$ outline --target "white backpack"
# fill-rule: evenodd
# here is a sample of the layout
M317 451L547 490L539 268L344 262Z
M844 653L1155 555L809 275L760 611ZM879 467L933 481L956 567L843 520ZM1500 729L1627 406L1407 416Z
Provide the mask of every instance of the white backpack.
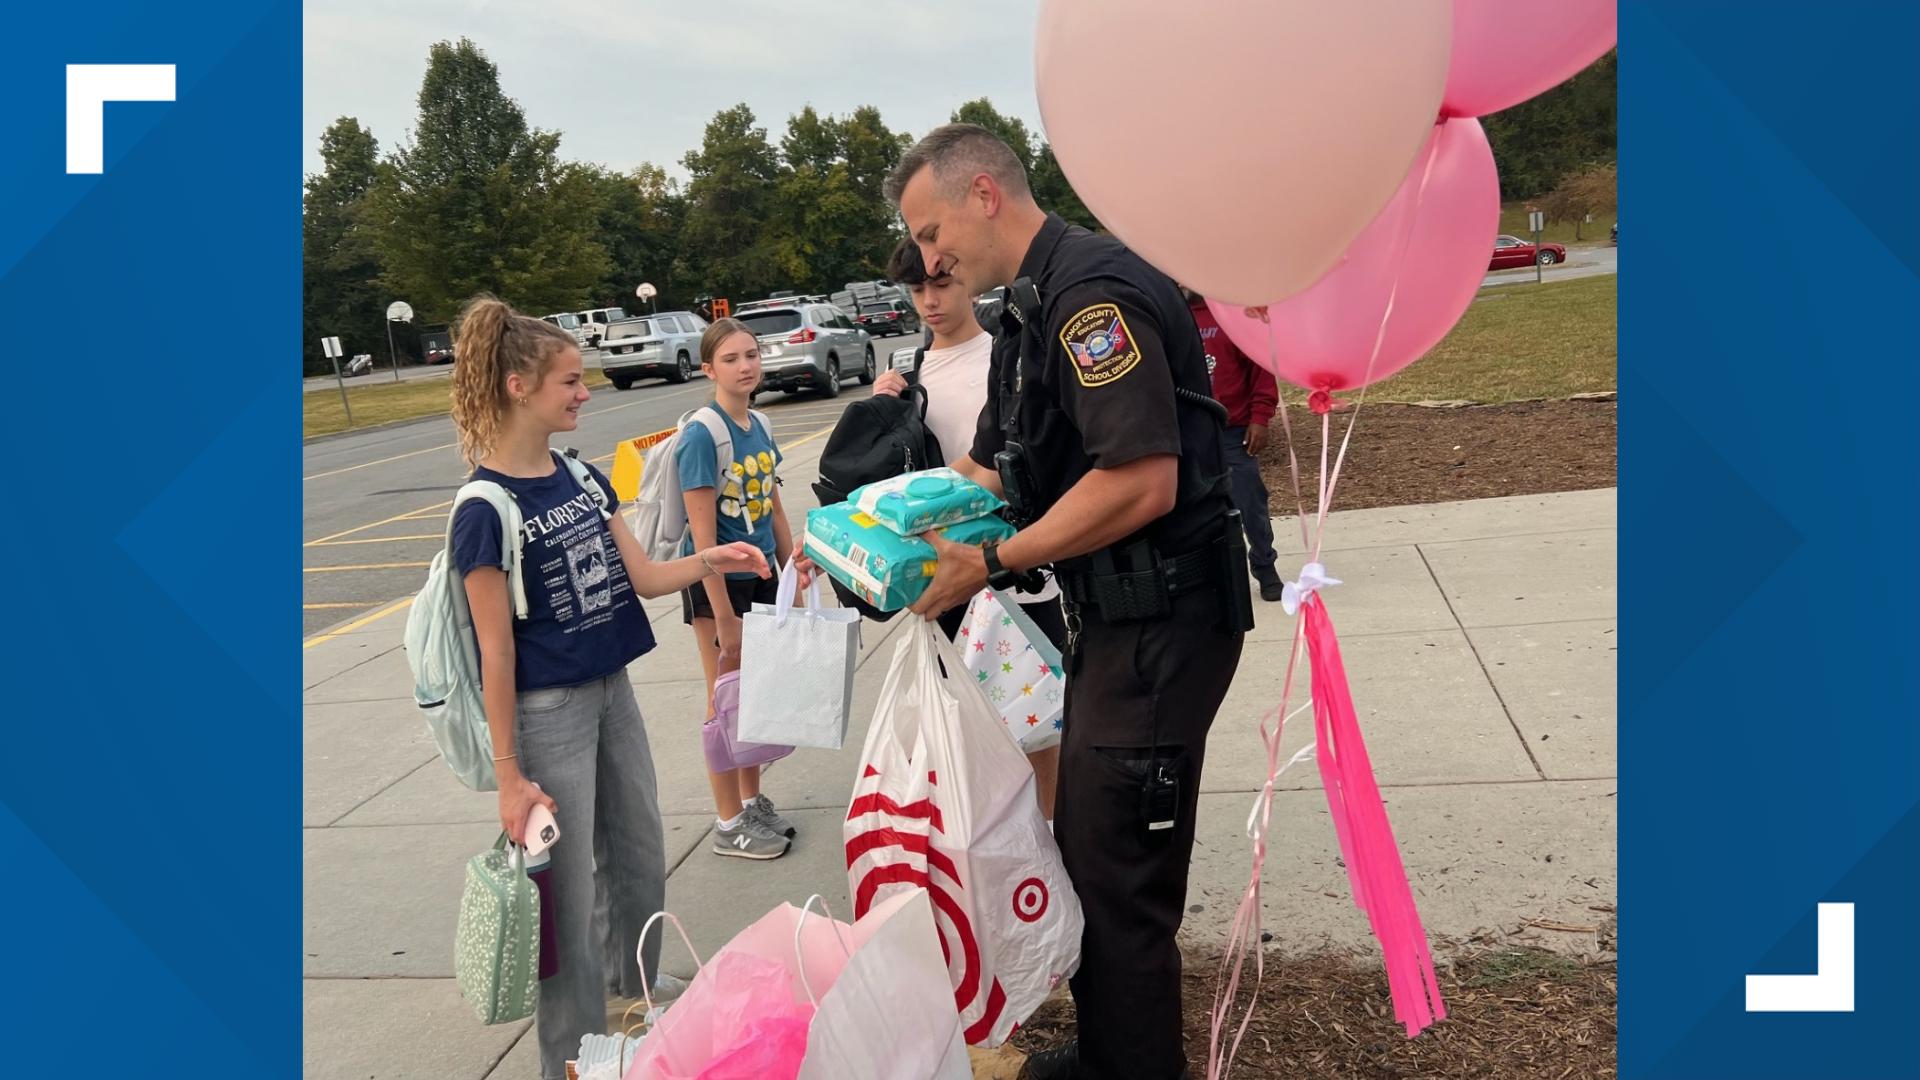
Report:
M690 421L698 421L708 430L716 446L718 484L724 485L730 475L733 456L731 426L715 407L708 404L681 416L675 433L649 450L630 524L635 537L650 560L658 562L679 558L689 528L676 459L679 442ZM771 425L764 413L749 409L750 425L757 422L771 437ZM754 528L743 497L739 516L751 534Z
M411 606L405 634L405 651L415 682L415 701L424 714L444 761L467 787L477 791L497 790L490 736L481 688L478 645L464 581L452 559L453 519L463 504L476 498L492 505L501 522L503 555L515 620L528 618L521 549L523 517L516 499L506 488L492 481L475 480L460 487L449 512L445 544L431 561L425 583ZM604 518L610 517L608 496L571 449L557 456L578 485L591 496Z

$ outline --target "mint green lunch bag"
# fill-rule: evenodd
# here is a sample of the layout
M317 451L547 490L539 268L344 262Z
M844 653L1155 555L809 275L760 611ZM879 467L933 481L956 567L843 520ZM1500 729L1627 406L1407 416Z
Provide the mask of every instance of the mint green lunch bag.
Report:
M468 862L455 942L455 972L459 990L485 1024L507 1023L531 1017L538 1002L539 893L527 874L524 849L511 846L504 831L491 849L474 856Z

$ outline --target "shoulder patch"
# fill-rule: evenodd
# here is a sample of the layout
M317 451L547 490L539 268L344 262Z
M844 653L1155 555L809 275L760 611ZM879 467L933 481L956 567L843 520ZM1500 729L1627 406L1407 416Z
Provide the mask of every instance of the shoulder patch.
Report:
M1067 319L1060 333L1060 340L1067 352L1077 378L1083 386L1091 388L1106 385L1123 377L1138 365L1141 355L1117 305L1110 303L1099 303L1084 308Z

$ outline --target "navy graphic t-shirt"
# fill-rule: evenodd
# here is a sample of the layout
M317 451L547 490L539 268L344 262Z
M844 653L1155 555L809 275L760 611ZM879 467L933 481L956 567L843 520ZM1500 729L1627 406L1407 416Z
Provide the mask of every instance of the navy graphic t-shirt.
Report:
M523 517L522 568L529 618L514 621L516 691L576 685L609 675L654 647L655 641L641 602L632 587L614 541L591 496L556 459L552 475L539 478L511 477L483 467L475 469L470 479L498 482L516 497ZM499 516L488 502L474 499L461 506L453 521L453 563L463 579L478 566L505 567ZM612 486L596 468L590 471L617 509Z

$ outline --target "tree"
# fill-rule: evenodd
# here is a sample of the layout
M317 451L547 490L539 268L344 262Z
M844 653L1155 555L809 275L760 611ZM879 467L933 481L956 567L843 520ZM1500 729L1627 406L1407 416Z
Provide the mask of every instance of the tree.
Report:
M1530 198L1551 190L1562 177L1593 162L1612 161L1616 155L1617 111L1617 53L1611 51L1570 80L1534 98L1482 119L1500 172L1503 199Z
M1563 178L1559 185L1541 201L1541 208L1550 219L1574 222L1576 230L1575 240L1581 239L1581 228L1588 215L1607 213L1617 207L1617 165L1609 162L1590 166Z
M1051 149L1050 144L1042 143L1030 176L1030 183L1035 199L1043 209L1056 213L1069 222L1096 231L1102 228L1101 224L1080 198L1067 179Z
M589 170L600 199L597 232L609 255L609 276L593 289L592 306L621 306L633 310L645 310L647 305L638 301L632 290L643 281L653 284L659 292L655 304L660 310L685 306L693 299L690 291L683 290L674 266L687 203L677 184L659 166L644 164L626 174L595 168Z
M1033 175L1035 155L1032 135L1022 120L1000 114L986 97L964 103L950 115L952 122L974 124L984 128L996 135L1012 149L1029 176Z
M559 160L560 133L530 129L519 106L500 91L497 67L464 37L456 44L441 42L432 46L418 101L419 115L412 144L399 146L382 164L369 198L384 267L380 282L394 298L408 300L425 321L446 321L473 294L490 291L530 314L579 308L611 274L607 253L596 237L603 200L592 169Z
M777 182L771 231L775 241L775 263L784 271L786 285L808 291L830 291L849 281L879 277L899 234L894 213L882 194L882 183L908 146L904 137L888 130L876 109L865 105L844 119L818 116L810 106L790 119L788 132L782 141L783 170Z
M716 114L706 127L701 148L684 156L683 164L689 173L686 219L680 240L680 268L703 294L732 297L760 296L778 286L786 270L774 265L777 244L766 228L781 169L765 129L757 126L751 109L743 103Z
M381 271L372 236L365 220L365 199L376 178L378 142L354 117L340 117L321 136L322 172L307 176L303 201L303 367L306 374L324 374L332 369L320 342L326 336L339 336L348 354L374 351L383 334L383 308L375 281Z

